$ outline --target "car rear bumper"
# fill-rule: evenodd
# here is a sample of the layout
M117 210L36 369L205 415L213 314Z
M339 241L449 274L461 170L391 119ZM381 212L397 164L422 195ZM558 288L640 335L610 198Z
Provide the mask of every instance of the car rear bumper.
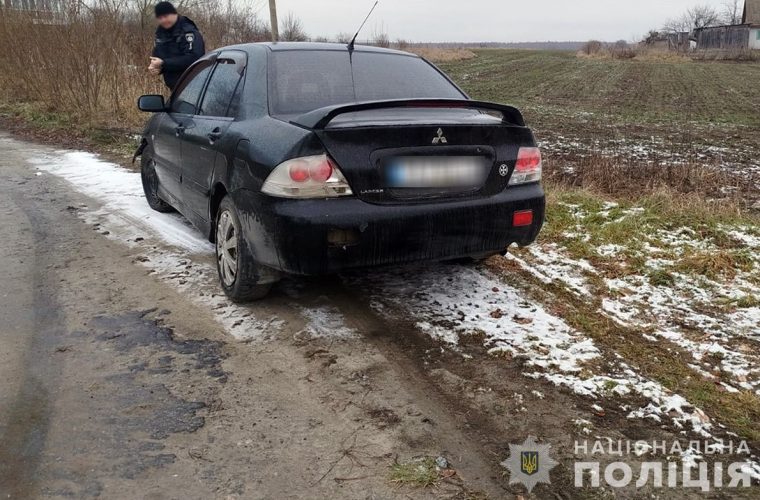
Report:
M258 262L291 274L311 275L326 274L354 268L421 261L433 261L485 255L505 251L510 244L528 245L534 241L540 230L544 219L545 205L544 192L539 184L510 188L497 195L481 199L396 205L371 204L352 197L323 200L291 200L274 198L250 191L237 192L234 197L243 222L243 231ZM513 213L524 210L533 210L533 225L513 228Z

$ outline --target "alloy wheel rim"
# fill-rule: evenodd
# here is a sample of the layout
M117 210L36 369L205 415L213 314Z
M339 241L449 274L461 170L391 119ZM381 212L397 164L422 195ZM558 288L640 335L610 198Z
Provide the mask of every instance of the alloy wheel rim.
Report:
M237 255L238 246L237 229L235 226L234 220L228 211L225 211L220 214L217 224L217 230L216 241L218 266L221 279L225 286L232 286L235 282L237 271Z

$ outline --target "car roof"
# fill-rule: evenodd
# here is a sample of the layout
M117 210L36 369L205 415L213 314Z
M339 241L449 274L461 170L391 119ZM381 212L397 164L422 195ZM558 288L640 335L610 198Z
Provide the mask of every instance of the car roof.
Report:
M272 52L289 51L343 51L348 52L347 44L339 43L307 42L261 42L255 43L238 44L217 49L214 52L225 50L242 50L250 52L259 48L265 48ZM416 57L420 57L414 54L398 50L362 45L355 45L354 52L381 53L407 56Z

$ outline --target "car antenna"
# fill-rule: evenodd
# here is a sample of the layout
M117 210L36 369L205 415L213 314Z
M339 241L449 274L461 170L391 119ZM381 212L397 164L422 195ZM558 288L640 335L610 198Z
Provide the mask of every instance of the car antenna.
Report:
M375 4L373 6L363 22L349 43L348 48L349 52L353 52L356 40L360 32L373 12L377 6L380 0L376 0Z

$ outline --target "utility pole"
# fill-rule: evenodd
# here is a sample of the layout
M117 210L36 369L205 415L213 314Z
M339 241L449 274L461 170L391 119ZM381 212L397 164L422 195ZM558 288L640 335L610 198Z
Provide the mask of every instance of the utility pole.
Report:
M279 39L279 33L277 15L276 4L276 0L269 0L270 12L270 17L272 40L273 42L277 42Z

